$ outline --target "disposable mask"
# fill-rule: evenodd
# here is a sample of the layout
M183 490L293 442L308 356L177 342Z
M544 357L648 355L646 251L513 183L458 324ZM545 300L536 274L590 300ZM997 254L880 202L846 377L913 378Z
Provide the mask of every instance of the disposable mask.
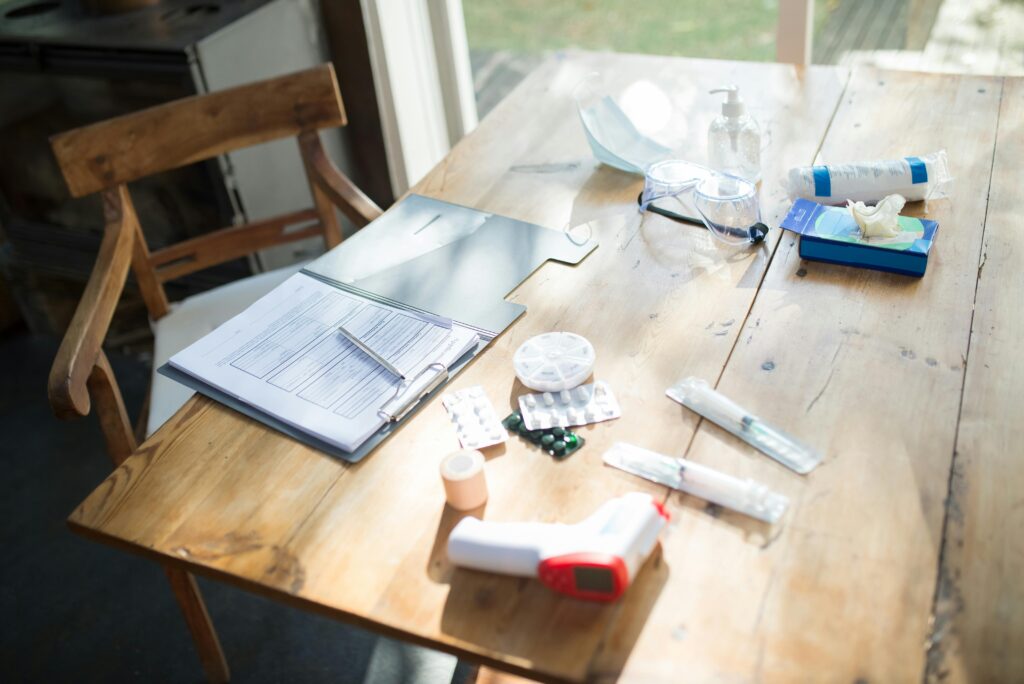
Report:
M670 150L641 133L615 100L609 96L600 94L599 76L593 74L575 87L574 95L586 138L596 158L603 163L626 172L642 175L647 167L654 163L671 157Z
M720 173L694 163L672 159L671 150L643 134L616 101L605 93L599 74L592 74L575 87L574 95L586 138L596 158L607 165L631 173L645 175L645 185L639 201L641 210L653 212L674 220L706 226L717 239L730 244L752 244L761 242L769 229L761 222L756 186L741 178ZM657 88L647 89L642 99L653 106L660 104ZM683 199L692 201L700 219L681 213Z

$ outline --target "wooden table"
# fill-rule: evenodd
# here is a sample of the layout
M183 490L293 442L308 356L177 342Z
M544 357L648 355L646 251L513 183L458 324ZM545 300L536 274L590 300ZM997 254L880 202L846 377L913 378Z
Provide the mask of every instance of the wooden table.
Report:
M673 515L671 530L621 602L602 606L557 596L536 582L453 569L444 556L446 537L460 516L444 506L437 464L457 446L445 413L436 400L363 463L352 467L295 442L205 398L194 398L70 515L74 531L332 617L519 674L549 680L733 681L810 679L836 681L1020 681L1024 676L1024 468L1024 366L1018 358L1024 288L1021 174L1024 157L1024 80L936 75L615 55L559 54L535 72L415 188L416 192L557 228L589 220L601 246L577 268L548 263L510 295L530 310L452 383L452 389L481 384L502 409L524 391L511 372L511 354L530 335L565 328L591 338L597 350L595 377L609 381L623 406L623 418L581 429L589 444L563 463L516 439L488 452L486 519L576 522L611 496L638 489L665 499ZM787 168L815 161L884 158L947 149L956 181L949 200L932 201L928 214L942 225L923 280L800 261L794 236L773 230L763 248L736 252L718 248L706 231L635 211L641 180L596 164L587 146L569 93L592 69L602 71L614 90L646 78L668 91L688 128L683 157L704 160L705 131L719 104L706 90L735 81L771 134L761 195L765 218L775 226L789 205L778 182ZM754 477L792 498L785 522L774 528L601 466L602 451L619 439L705 463L736 475ZM809 476L797 476L664 397L664 388L683 375L703 375L728 395L821 448L826 461Z

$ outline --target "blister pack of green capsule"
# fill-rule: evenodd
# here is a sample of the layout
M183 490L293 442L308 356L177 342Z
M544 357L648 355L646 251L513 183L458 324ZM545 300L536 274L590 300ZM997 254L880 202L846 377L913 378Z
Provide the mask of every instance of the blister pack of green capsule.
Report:
M583 437L567 429L561 427L539 430L529 430L525 425L520 412L516 411L505 418L502 422L503 426L511 433L517 434L541 448L556 459L566 458L584 445L585 441Z

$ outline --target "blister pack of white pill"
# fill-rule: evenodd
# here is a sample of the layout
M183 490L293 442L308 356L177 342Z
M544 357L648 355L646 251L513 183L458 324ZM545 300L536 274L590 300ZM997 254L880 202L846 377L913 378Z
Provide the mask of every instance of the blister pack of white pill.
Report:
M621 417L621 409L608 384L602 380L589 385L582 385L569 390L524 395L519 398L520 411L527 429L534 430L590 424Z
M464 448L478 449L507 441L508 434L497 415L491 402L481 386L474 386L442 395L441 401L455 427L459 441Z

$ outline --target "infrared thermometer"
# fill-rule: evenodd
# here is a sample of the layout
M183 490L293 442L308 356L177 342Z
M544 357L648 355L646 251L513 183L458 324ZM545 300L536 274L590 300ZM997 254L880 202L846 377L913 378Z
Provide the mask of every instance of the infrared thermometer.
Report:
M576 524L515 523L487 522L471 517L464 518L455 526L448 540L448 557L455 565L485 571L518 576L535 577L550 588L577 598L596 601L611 601L621 596L655 546L659 534L669 517L661 503L645 493L630 493L605 503L588 518Z

